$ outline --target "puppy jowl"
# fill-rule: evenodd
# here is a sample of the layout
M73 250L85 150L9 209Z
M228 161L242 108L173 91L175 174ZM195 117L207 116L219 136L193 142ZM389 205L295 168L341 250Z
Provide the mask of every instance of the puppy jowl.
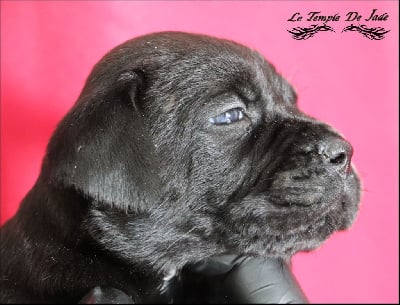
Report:
M356 217L360 190L359 180L351 165L352 146L329 126L306 115L297 108L295 90L259 53L235 42L199 35L176 32L164 32L144 36L128 41L107 53L92 70L78 100L59 124L49 143L38 180L24 199L17 214L1 228L1 279L1 302L61 301L77 302L89 289L102 285L120 289L132 296L138 296L138 292L161 284L162 278L172 270L179 270L186 264L224 253L262 257L290 258L295 252L315 249L334 232L348 228Z

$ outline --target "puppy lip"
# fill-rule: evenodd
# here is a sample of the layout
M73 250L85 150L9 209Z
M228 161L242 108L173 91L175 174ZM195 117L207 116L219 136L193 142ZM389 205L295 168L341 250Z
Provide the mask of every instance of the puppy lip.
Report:
M310 181L299 183L283 183L280 185L273 184L267 191L267 197L273 205L286 207L295 206L305 207L318 206L320 207L333 205L339 198L343 192L344 188L342 183L335 184L321 185L320 181L316 181L313 179L308 180Z
M326 224L328 217L328 213L323 216L319 218L318 218L314 221L308 226L304 229L298 231L301 232L303 231L306 232L314 230L316 230L322 227Z
M355 198L350 200L350 205L356 205L357 196L351 194L357 194L359 187L357 181L359 180L357 175L350 166L349 172L344 175L336 171L325 170L321 171L317 168L299 168L277 172L273 174L271 178L260 181L263 182L270 181L264 187L256 185L254 189L264 193L273 205L280 207L300 206L309 207L314 205L321 206L325 204L330 205L340 206L342 197L346 195ZM257 185L261 182L257 180Z
M280 206L274 205L275 208L285 209L287 213L285 217L291 217L291 213L295 213L300 218L308 219L307 221L308 225L304 226L305 224L304 220L297 226L293 226L293 224L286 229L274 230L275 231L272 236L278 235L289 238L294 234L312 234L312 232L321 232L319 231L327 232L327 237L335 231L341 231L349 229L353 223L358 213L357 207L358 203L358 199L349 194L342 194L335 198L334 202L321 202L320 204L309 206L302 206L298 205L294 206Z
M315 188L291 187L284 187L282 188L276 188L269 192L268 197L269 201L274 205L280 207L289 207L293 206L308 207L320 204L322 200L322 191Z

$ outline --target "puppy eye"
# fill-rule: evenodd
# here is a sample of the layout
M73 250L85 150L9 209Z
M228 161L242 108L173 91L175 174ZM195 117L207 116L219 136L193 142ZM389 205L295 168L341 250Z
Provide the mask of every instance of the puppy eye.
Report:
M242 120L244 117L244 111L242 108L238 107L239 108L234 108L227 111L209 119L209 120L212 124L219 125L229 124Z

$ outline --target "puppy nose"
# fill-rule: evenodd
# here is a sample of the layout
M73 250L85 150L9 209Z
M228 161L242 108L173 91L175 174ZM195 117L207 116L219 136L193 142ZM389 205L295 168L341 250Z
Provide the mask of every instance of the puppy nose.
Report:
M327 138L319 143L319 153L322 157L324 164L329 165L335 166L337 168L342 171L347 171L349 167L351 160L353 149L349 142L339 137L332 137Z

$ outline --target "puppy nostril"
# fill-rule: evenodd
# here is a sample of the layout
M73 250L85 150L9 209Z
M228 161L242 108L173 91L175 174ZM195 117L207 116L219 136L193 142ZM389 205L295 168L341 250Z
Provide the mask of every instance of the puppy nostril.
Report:
M346 141L341 138L337 137L329 137L320 143L320 154L323 156L324 162L341 168L346 169L350 163L352 154L352 148L350 144Z
M341 154L337 154L339 155L330 159L330 163L339 165L345 162L346 160L346 154L344 153L339 153Z

